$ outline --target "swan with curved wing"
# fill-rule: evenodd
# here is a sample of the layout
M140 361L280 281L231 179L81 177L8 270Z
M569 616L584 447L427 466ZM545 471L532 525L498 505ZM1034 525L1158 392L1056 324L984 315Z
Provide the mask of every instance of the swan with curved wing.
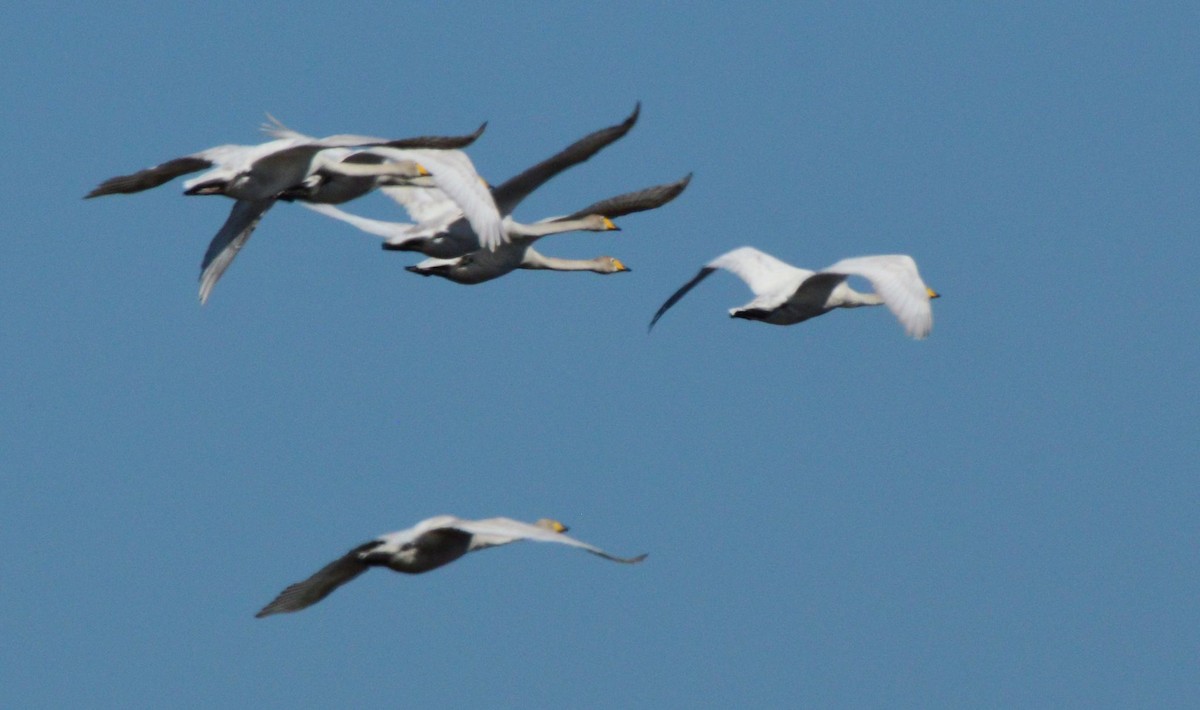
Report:
M260 618L275 614L299 611L321 601L335 590L373 567L385 567L405 574L420 574L448 564L471 552L523 540L557 543L578 548L608 560L628 564L642 562L646 554L628 558L614 556L594 546L565 535L567 528L558 521L542 519L532 524L502 517L479 520L468 520L445 515L427 519L408 529L383 535L359 546L327 565L307 579L289 586L255 615Z
M886 305L912 338L923 339L930 333L932 326L931 300L940 296L925 284L919 275L915 261L909 255L876 255L844 259L817 272L795 267L752 247L742 247L719 256L704 266L694 278L679 289L660 307L650 323L649 329L676 303L693 288L712 273L723 268L744 280L756 297L744 306L729 310L731 317L760 321L777 325L795 324L840 308ZM871 283L875 293L860 293L845 283L850 276L862 277Z

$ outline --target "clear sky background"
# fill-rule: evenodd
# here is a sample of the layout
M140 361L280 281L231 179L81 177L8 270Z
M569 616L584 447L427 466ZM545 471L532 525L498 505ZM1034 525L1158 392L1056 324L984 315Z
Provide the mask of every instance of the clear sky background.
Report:
M1197 422L1200 139L1200 13L1194 3L740 3L687 8L663 3L375 3L213 3L183 7L10 5L1 10L5 229L0 267L0 705L34 707L1179 707L1200 705L1200 427ZM690 189L664 209L619 219L624 232L550 237L539 248L558 256L617 255L633 272L614 276L523 272L471 288L404 272L416 255L381 252L376 239L292 205L272 210L203 309L195 300L201 255L231 207L224 197L182 197L178 181L139 195L80 200L98 181L221 143L255 143L265 110L304 133L459 134L491 122L470 154L483 175L498 183L589 132L623 119L640 99L643 117L627 138L539 190L515 215L528 222L695 171ZM911 253L940 298L930 339L914 343L884 308L837 313L786 329L726 317L752 295L730 274L714 275L646 333L654 309L711 257L746 243L810 269L864 253ZM563 519L577 536L617 554L650 553L642 566L618 566L569 549L528 543L480 553L422 577L373 571L303 613L255 620L252 614L281 590L359 543L438 513ZM350 207L379 218L404 218L376 195Z

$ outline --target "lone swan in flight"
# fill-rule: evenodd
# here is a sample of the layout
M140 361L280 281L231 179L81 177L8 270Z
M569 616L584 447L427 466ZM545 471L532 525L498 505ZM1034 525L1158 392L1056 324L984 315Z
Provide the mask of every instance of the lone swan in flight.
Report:
M716 258L703 267L696 276L677 291L660 307L650 323L650 328L689 291L717 269L725 269L740 277L755 294L755 299L742 307L729 310L731 317L755 320L777 325L791 325L822 315L836 308L886 305L904 327L910 338L923 339L930 333L933 324L930 300L940 296L921 280L915 261L908 255L877 255L844 259L818 272L797 268L752 247L741 247ZM859 276L870 282L876 293L859 293L845 282L851 276Z
M531 524L501 517L472 521L444 515L427 519L406 530L386 534L357 547L303 581L291 585L255 615L259 619L273 614L299 611L322 600L336 589L374 566L386 567L398 572L413 574L423 573L447 564L470 552L523 540L559 543L579 548L608 560L629 564L640 562L645 558L645 554L630 558L615 557L598 548L565 535L566 527L558 521L543 519Z

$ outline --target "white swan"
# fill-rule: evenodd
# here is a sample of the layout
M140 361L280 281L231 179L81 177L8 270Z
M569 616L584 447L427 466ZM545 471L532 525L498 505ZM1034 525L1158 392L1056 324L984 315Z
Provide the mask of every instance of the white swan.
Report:
M839 308L886 305L904 327L909 336L919 339L926 337L933 327L930 299L940 297L922 281L914 260L908 255L878 255L844 259L818 272L797 268L752 247L741 247L720 256L710 262L691 280L673 294L658 310L650 323L651 330L664 313L701 281L717 269L728 270L744 280L757 297L749 303L729 311L732 317L783 325L795 324ZM869 281L877 293L866 294L855 291L846 284L848 276L860 276Z
M474 521L448 516L437 516L423 521L406 530L386 534L355 548L342 557L327 565L306 580L291 585L255 615L259 619L273 614L299 611L322 600L336 589L373 567L386 567L398 572L413 574L423 573L447 564L470 552L523 540L559 543L582 549L611 561L629 564L643 561L645 554L630 558L615 557L598 548L565 535L566 527L557 521L543 519L531 524L501 517Z
M185 183L185 195L225 195L236 200L229 217L210 243L201 265L199 299L205 303L213 287L249 238L264 214L275 202L280 193L300 184L316 171L323 170L355 177L387 176L391 180L408 180L428 173L423 167L409 160L371 164L345 162L350 147L368 145L384 147L400 146L409 147L423 140L440 144L446 141L462 142L463 138L437 138L392 140L356 135L338 135L321 139L301 138L283 138L256 145L222 145L172 160L131 174L108 179L87 194L84 199L107 195L135 193L161 185L177 177L209 168L208 172Z

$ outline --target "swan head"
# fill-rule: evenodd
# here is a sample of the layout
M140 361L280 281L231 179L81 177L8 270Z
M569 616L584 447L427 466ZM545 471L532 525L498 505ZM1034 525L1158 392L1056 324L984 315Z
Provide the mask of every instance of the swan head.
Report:
M606 257L599 257L600 267L600 273L617 273L630 271L631 270L618 259L614 257Z
M581 226L580 229L588 231L621 231L620 227L616 226L610 218L597 214L594 214L583 217L580 221Z
M569 528L557 520L542 518L535 522L534 525L557 533L565 533Z

